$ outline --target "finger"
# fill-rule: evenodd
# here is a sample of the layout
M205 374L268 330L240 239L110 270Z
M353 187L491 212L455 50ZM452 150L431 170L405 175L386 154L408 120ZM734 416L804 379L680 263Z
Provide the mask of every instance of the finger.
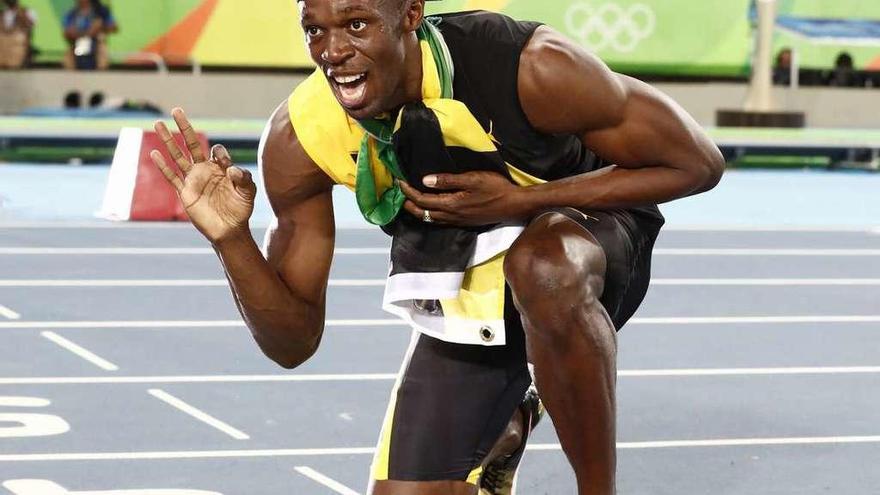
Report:
M183 189L183 183L180 178L171 167L167 165L161 153L157 149L150 152L150 156L153 162L160 170L171 185L175 188L178 193Z
M436 174L428 175L423 178L423 183L424 185L433 189L448 190L456 190L465 189L473 183L475 178L471 173L463 173L461 174Z
M166 149L185 175L192 169L192 162L183 154L166 125L162 121L157 121L154 127L157 133L164 144Z
M198 163L206 161L206 159L196 132L191 125L184 112L181 108L176 108L172 110L172 115L181 133L183 134L186 145L190 152L194 163Z
M227 149L222 145L216 144L211 149L211 160L225 170L233 165L231 157L229 154Z
M410 185L405 181L400 180L401 189L404 193L404 195L415 203L424 208L428 208L433 210L438 209L446 209L449 198L444 195L438 194L429 194L421 192Z
M253 181L251 172L235 166L231 166L226 169L226 175L232 182L237 192L246 200L253 200L256 194L256 186Z
M403 208L410 214L422 221L424 221L425 209L419 206L410 200L404 202ZM432 222L430 223L443 224L450 224L452 221L452 215L446 212L429 209Z

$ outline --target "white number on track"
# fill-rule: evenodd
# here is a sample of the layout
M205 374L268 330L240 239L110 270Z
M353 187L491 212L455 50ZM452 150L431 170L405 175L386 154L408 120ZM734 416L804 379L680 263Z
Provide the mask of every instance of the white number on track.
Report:
M0 438L34 437L60 435L70 430L70 426L65 420L58 416L47 414L23 413L0 413ZM0 408L40 408L49 406L52 402L46 399L29 397L0 396Z

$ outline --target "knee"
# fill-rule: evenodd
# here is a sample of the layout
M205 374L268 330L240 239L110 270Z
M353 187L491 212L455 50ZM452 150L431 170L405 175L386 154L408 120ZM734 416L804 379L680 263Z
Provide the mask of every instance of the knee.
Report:
M530 225L523 234L510 248L505 258L504 267L505 276L518 302L541 301L547 305L570 305L574 303L596 303L601 296L604 286L606 259L601 247L586 231L565 216L557 213L542 215Z

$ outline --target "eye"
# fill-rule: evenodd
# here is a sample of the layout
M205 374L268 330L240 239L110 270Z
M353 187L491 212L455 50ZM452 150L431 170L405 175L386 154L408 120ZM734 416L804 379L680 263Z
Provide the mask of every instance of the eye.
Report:
M357 32L364 30L367 26L366 22L362 20L354 20L349 25L351 30Z
M320 28L316 26L307 26L305 30L307 35L310 37L314 37L319 36L322 32L321 28Z

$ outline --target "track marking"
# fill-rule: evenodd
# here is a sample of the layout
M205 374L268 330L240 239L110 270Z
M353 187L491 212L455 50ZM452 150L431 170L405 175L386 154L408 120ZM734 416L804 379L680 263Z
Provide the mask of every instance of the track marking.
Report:
M324 486L341 495L360 495L359 493L324 475L307 466L298 466L293 469L300 474Z
M31 321L0 322L0 329L44 329L49 328L54 329L77 328L99 329L124 328L132 329L153 328L237 328L246 326L241 320L147 320L145 321ZM404 320L395 319L349 319L325 320L325 327L371 327L394 326L409 326Z
M678 279L656 279L651 281L651 285L664 286L873 286L880 285L880 278L682 278Z
M49 340L95 365L107 371L116 371L120 368L114 364L98 356L90 351L75 343L51 331L42 331L41 335Z
M747 248L655 248L652 254L660 256L846 256L880 256L880 249L841 249L831 248L825 249L761 248L757 249ZM90 247L73 248L55 247L0 247L0 255L191 255L214 254L213 249L177 247L173 248L124 248L120 247L112 248ZM338 248L333 252L338 255L388 255L389 247L368 247L366 248Z
M658 248L653 251L653 255L670 256L824 256L880 256L880 249L807 249L773 248L756 249L748 248Z
M224 279L54 279L0 279L0 287L106 287L228 287L228 281ZM328 281L330 286L361 287L384 286L386 279L333 279Z
M200 375L166 376L84 377L45 377L23 378L0 378L0 385L29 385L102 384L165 384L188 383L249 383L272 382L329 382L352 381L387 381L397 379L397 373L374 373L372 374L309 374L297 375L293 374L279 375Z
M781 225L698 225L667 225L663 227L662 232L748 232L775 233L869 233L875 230L880 231L880 227L875 228L862 226L837 226L829 225L803 226Z
M799 315L797 316L735 316L675 317L635 317L629 321L627 325L672 325L695 324L780 324L803 323L880 323L880 315ZM241 320L141 320L111 321L26 321L0 322L0 329L66 329L73 328L96 329L130 329L199 328L215 329L246 326ZM326 320L325 327L346 327L355 328L392 327L409 326L404 320L392 319L352 319Z
M0 305L0 315L8 319L15 320L19 320L21 316L20 314L3 305Z
M94 288L105 287L228 287L228 281L224 279L55 279L0 279L0 287L5 288L40 287L90 287ZM875 286L880 285L880 278L669 278L652 280L650 285L659 286ZM340 287L384 287L387 279L330 279L328 285ZM0 306L0 316L3 308L4 307Z
M237 440L246 440L250 438L247 434L208 414L192 406L160 389L149 389L148 393L198 420L203 422L215 428Z
M854 316L821 316L806 315L804 316L742 316L720 317L636 317L629 321L627 325L681 325L714 324L782 324L805 323L875 323L880 322L880 315Z
M375 447L347 447L345 448L299 449L232 450L176 451L114 452L52 453L44 454L0 454L0 462L51 462L74 461L164 460L277 457L307 457L330 456L374 455ZM635 442L617 442L617 448L622 449L702 448L709 447L843 444L880 444L880 435L872 436L797 437L779 438L742 438L695 440L678 440ZM561 451L561 445L554 444L532 444L526 448L530 451Z
M311 382L390 381L397 379L397 373L372 373L368 374L298 374L262 375L199 375L161 376L121 376L109 377L105 376L87 377L12 377L0 378L0 385L76 385L99 384L158 384L181 383L249 383L278 382ZM846 367L768 367L746 368L691 368L669 369L625 369L617 371L620 377L699 377L726 376L802 375L873 374L880 374L880 366L850 366ZM340 417L347 420L353 419L349 413L341 413Z
M77 248L63 247L0 247L0 255L192 255L215 254L214 250L210 248L192 247L174 247L168 248L146 247L115 247L111 248L95 247L81 247ZM336 248L333 254L342 255L375 255L382 254L386 255L390 252L388 247L370 247L368 248Z

